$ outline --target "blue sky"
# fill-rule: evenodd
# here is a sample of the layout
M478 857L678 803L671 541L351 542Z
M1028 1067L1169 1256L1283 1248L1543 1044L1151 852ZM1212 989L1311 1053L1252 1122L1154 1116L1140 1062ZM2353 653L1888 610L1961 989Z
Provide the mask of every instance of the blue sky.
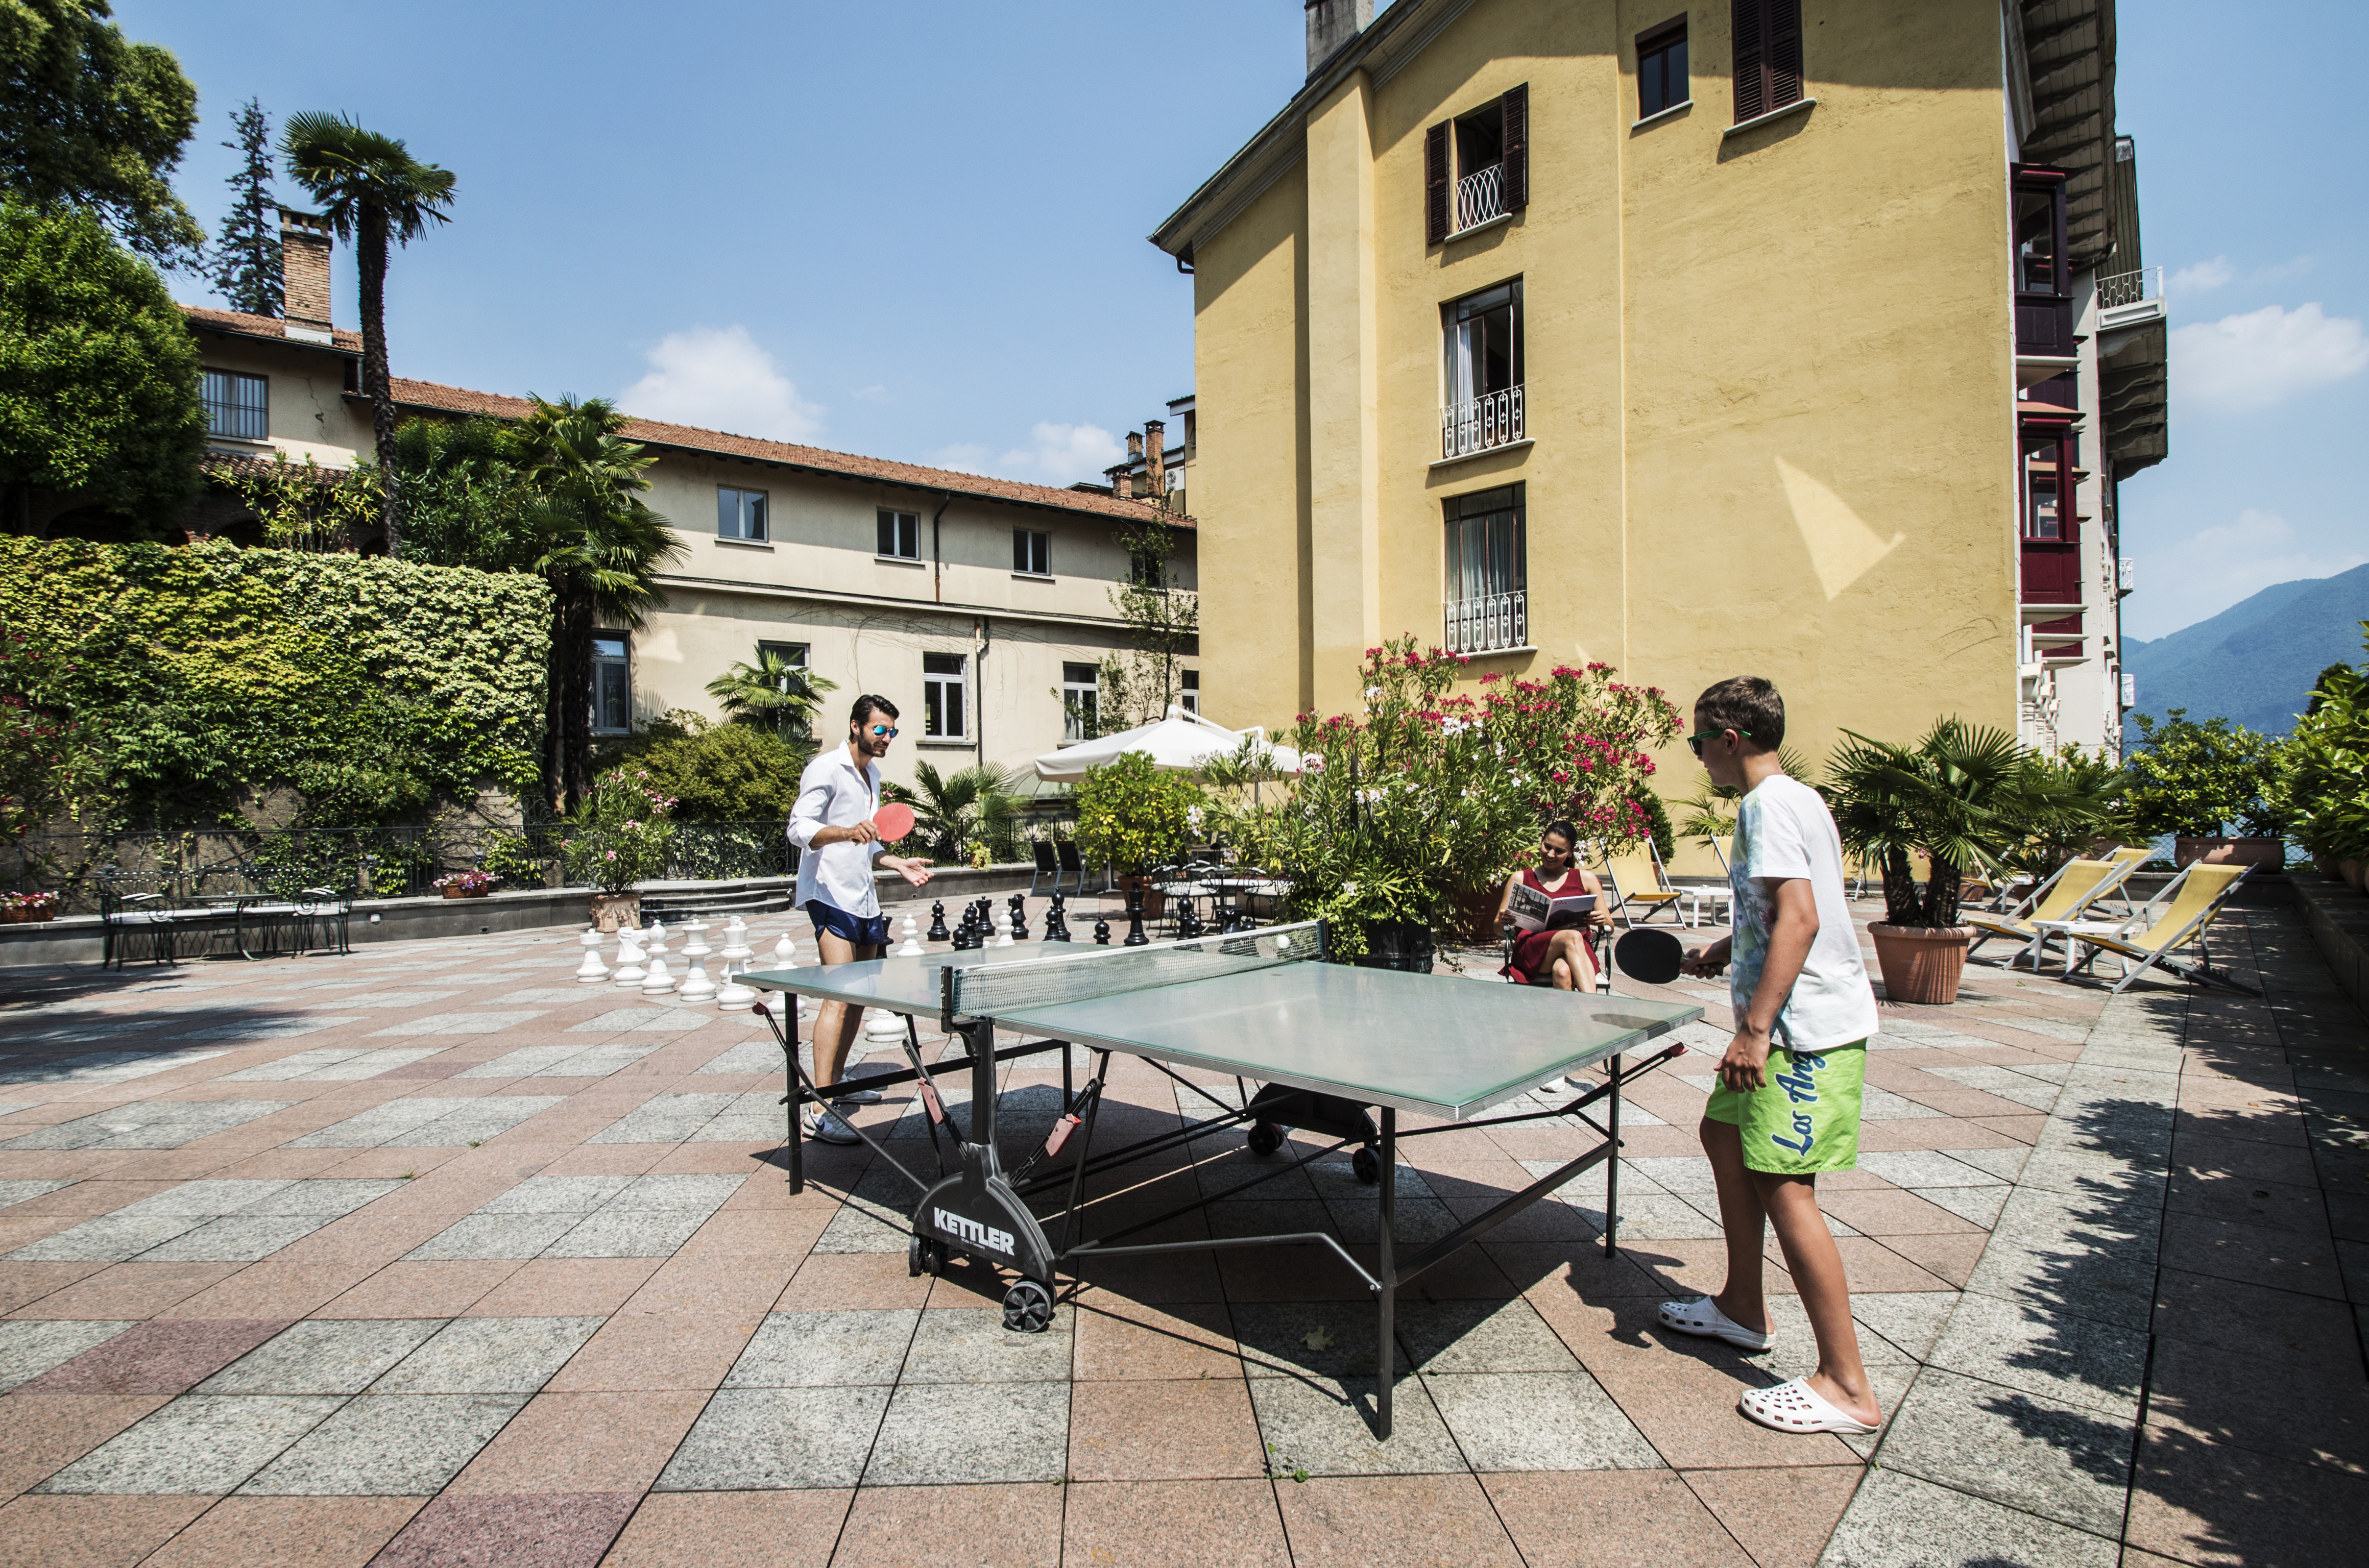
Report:
M343 110L460 175L456 223L396 257L389 296L396 372L498 392L621 395L637 413L1057 484L1092 475L1116 456L1116 437L1191 388L1190 282L1141 237L1297 89L1305 62L1296 0L1195 0L1191 6L711 3L668 6L418 0L400 9L270 0L116 0L127 33L172 47L200 87L204 120L177 183L210 226L226 203L226 117L252 94L278 119L299 108ZM2142 574L2123 613L2131 636L2159 637L2279 580L2329 574L2369 558L2365 213L2347 64L2369 52L2369 6L2339 3L2251 6L2247 36L2309 42L2278 51L2276 77L2232 73L2229 10L2207 0L2125 0L2120 8L2119 128L2139 139L2146 259L2168 270L2174 319L2171 459L2124 486L2124 544ZM341 257L337 311L352 322L351 259Z

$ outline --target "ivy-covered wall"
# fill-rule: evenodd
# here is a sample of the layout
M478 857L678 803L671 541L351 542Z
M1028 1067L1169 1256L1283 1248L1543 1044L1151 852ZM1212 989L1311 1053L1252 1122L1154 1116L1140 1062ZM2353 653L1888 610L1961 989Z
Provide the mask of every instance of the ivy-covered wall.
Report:
M104 786L91 825L147 828L219 819L264 791L295 791L306 819L326 826L419 819L438 796L464 799L487 782L524 795L534 782L544 724L552 596L540 578L349 555L244 549L223 544L174 547L0 536L0 624L56 657L64 689L46 695L73 715L97 747Z

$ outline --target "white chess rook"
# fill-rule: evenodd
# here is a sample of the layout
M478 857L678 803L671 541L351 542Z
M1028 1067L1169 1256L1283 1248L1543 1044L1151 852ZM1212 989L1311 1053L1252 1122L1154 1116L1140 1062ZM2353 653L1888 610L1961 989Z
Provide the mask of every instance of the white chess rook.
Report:
M582 959L574 978L580 983L601 983L608 980L610 972L601 960L599 950L603 940L597 927L589 927L579 939L582 948Z

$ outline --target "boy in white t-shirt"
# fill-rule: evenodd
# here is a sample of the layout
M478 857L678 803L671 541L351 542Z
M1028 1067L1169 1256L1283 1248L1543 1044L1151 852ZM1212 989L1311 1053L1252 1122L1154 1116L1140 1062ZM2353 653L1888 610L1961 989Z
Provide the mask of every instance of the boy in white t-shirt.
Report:
M1665 1327L1758 1350L1771 1343L1763 1287L1763 1230L1772 1223L1817 1340L1818 1368L1807 1377L1745 1393L1738 1408L1763 1425L1791 1432L1872 1433L1883 1419L1860 1356L1842 1258L1817 1205L1815 1173L1855 1166L1866 1041L1878 1031L1877 1010L1845 897L1839 834L1821 796L1784 773L1778 758L1785 724L1782 698L1766 679L1740 676L1713 684L1697 699L1689 743L1717 784L1742 790L1729 870L1735 911L1733 936L1688 955L1688 972L1711 978L1730 967L1734 1030L1699 1131L1714 1172L1728 1253L1726 1285L1718 1294L1660 1308Z

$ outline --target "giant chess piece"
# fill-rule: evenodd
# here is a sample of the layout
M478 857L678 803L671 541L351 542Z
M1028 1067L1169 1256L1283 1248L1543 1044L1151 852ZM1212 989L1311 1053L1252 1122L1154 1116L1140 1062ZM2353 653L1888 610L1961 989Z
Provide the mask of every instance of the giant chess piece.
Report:
M909 914L903 917L901 927L903 941L896 950L896 956L922 956L924 952L918 935L919 926L915 917Z
M996 939L993 944L999 947L1009 947L1014 944L1010 912L1006 910L996 910L994 914Z
M738 978L746 972L754 955L749 945L745 923L736 915L729 919L724 930L725 944L721 950L722 979L715 999L720 1011L737 1013L750 1011L756 999L757 992Z
M639 988L641 994L647 996L663 996L674 992L678 983L670 972L663 954L655 948L649 954L647 975Z
M639 943L639 932L634 928L621 926L617 933L619 945L618 965L611 979L619 989L637 990L647 975L644 967L645 954Z
M1188 940L1201 936L1205 929L1197 906L1190 898L1179 898L1176 933L1179 939Z
M1104 945L1109 944L1111 938L1111 927L1107 919L1098 917L1093 927L1095 944Z
M932 942L946 942L951 940L951 934L946 924L944 915L945 907L943 901L934 901L932 907L933 921L926 933L926 940Z
M1013 894L1010 899L1011 920L1011 934L1015 942L1025 943L1031 938L1027 925L1024 894Z
M1069 943L1072 939L1065 922L1064 896L1057 891L1052 897L1046 915L1045 941Z
M579 940L582 947L582 960L574 977L578 983L602 983L608 979L610 972L601 958L599 950L604 939L595 925L589 928Z
M678 995L684 1002L700 1003L714 1001L718 989L705 971L703 961L713 950L704 942L704 934L708 928L704 922L694 921L681 927L691 936L682 952L689 966L680 986Z
M1149 944L1150 939L1144 931L1143 887L1139 884L1127 889L1127 910L1129 930L1123 941L1123 945L1135 946Z

